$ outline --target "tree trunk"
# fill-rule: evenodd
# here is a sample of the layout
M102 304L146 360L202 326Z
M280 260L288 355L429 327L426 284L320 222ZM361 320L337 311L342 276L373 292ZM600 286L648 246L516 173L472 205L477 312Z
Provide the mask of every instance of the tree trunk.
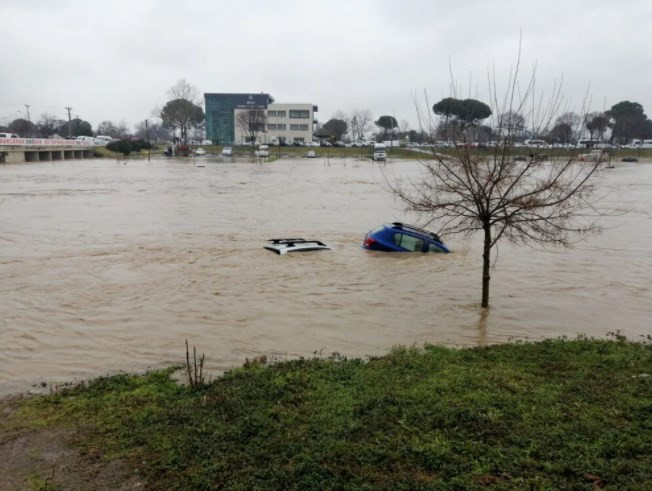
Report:
M489 305L490 263L491 239L491 229L489 225L485 223L484 230L484 237L483 260L482 292L482 307L486 309Z

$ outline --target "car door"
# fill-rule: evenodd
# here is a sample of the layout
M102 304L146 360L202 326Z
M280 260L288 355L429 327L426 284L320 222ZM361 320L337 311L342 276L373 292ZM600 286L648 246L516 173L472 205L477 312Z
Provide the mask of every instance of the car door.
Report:
M406 251L415 252L423 252L424 248L424 242L421 238L415 237L411 235L403 233L396 233L394 239L395 243L400 247Z

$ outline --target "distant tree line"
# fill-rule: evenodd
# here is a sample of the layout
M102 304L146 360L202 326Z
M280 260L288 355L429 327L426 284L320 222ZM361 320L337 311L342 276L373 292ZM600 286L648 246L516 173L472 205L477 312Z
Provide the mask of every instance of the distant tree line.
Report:
M87 121L77 118L73 119L69 122L55 117L45 112L36 123L27 120L23 118L19 118L12 121L6 126L0 128L3 131L15 133L25 137L31 137L48 138L55 134L65 137L70 136L74 137L79 136L93 136L93 130L91 124Z
M652 139L652 122L645 113L641 104L628 101L619 102L604 112L592 112L581 116L573 112L566 112L556 118L551 128L546 125L535 127L529 125L523 113L508 112L498 115L496 126L483 125L482 121L492 115L491 108L480 101L469 99L462 100L451 98L446 98L433 105L432 109L435 115L439 116L440 120L433 137L439 140L459 140L464 138L475 141L500 140L502 135L508 134L512 139L542 139L552 143L570 144L576 141L581 135L588 133L591 140L604 142L608 131L611 131L608 140L613 143L624 144L634 139Z
M619 102L605 112L592 112L582 115L572 112L564 112L548 125L539 126L529 125L524 112L510 111L497 115L492 126L483 122L493 114L491 108L481 101L473 99L458 99L450 97L442 99L431 107L434 115L439 117L439 123L429 131L409 129L406 121L399 123L393 115L383 115L374 121L370 111L355 111L350 115L338 110L333 117L321 126L319 135L333 140L363 140L376 126L378 131L370 134L377 140L397 139L420 143L436 140L453 141L467 140L481 142L500 140L505 135L514 140L541 139L551 143L572 144L580 137L588 134L590 140L625 144L634 139L652 139L652 122L645 113L641 104L628 101Z

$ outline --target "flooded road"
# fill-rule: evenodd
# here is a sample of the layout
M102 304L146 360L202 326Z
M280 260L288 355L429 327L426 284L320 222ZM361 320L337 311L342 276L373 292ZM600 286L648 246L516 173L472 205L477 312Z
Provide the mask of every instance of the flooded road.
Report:
M194 162L169 160L114 162L108 160L2 165L0 173L0 395L29 389L35 383L51 384L126 370L133 371L180 363L185 357L184 339L206 354L210 370L221 371L258 355L283 358L338 352L348 357L381 354L396 344L438 343L463 346L582 333L601 337L617 329L632 338L652 332L652 164L618 164L603 175L601 209L613 214L601 220L606 231L580 243L572 250L546 250L500 244L497 268L492 272L491 309L485 316L481 311L481 241L444 237L455 253L436 255L370 253L359 248L365 232L386 221L410 220L382 187L384 180L378 166L350 161L294 160L262 165L217 163L207 159ZM265 238L281 236L317 238L332 246L333 250L281 256L262 249ZM417 175L418 163L403 162L386 165L387 174Z

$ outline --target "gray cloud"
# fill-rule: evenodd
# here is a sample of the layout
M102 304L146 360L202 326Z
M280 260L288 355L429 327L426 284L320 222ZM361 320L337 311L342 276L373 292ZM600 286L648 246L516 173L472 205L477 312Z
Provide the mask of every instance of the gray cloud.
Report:
M1 65L0 118L14 119L27 103L35 120L45 111L64 117L64 106L73 106L73 113L95 124L105 119L135 123L151 116L152 108L165 102L167 88L182 76L204 92L270 92L278 101L311 102L320 106L319 118L325 122L336 110L371 109L374 115L391 114L417 124L412 93L427 90L433 101L450 94L449 59L462 92L487 99L487 68L494 66L502 84L515 60L520 30L523 32L523 68L537 64L537 86L544 92L563 76L565 95L578 107L589 85L593 110L600 110L624 99L638 101L652 114L652 98L648 89L651 72L648 52L651 38L647 24L652 17L652 1L632 0L621 4L605 1L457 1L409 0L404 2L368 1L191 1L184 3L151 0L102 2L69 0L57 2L4 0L0 6L3 23Z

